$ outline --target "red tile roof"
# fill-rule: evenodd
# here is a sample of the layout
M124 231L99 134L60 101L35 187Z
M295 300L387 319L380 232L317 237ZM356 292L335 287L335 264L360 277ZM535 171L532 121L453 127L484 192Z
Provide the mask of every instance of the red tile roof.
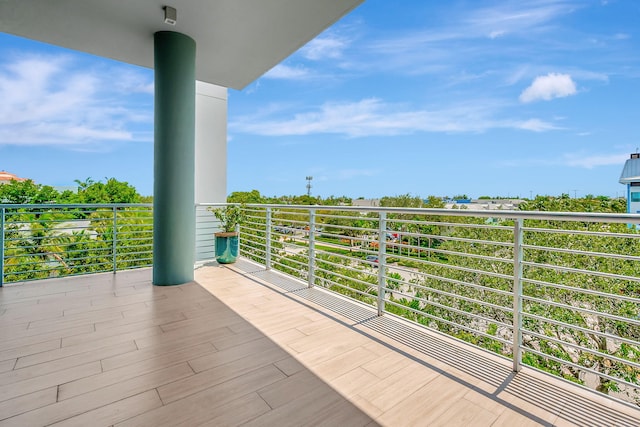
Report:
M0 172L0 182L10 182L11 180L20 181L26 181L26 179L25 178L21 178L16 175L12 174L3 170L1 171Z

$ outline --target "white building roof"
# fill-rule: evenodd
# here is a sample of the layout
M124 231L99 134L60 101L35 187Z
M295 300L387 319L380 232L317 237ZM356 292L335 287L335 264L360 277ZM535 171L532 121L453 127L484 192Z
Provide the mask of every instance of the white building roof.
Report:
M635 153L631 155L631 158L627 159L620 177L619 182L626 185L632 182L640 182L640 155Z

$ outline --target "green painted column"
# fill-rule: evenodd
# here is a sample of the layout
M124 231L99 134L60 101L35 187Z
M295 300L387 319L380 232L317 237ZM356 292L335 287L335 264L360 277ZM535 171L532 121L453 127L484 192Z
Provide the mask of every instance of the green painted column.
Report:
M155 72L154 163L154 202L153 285L175 285L192 281L194 276L195 236L195 193L194 186L195 164L195 62L196 48L195 41L186 35L174 32L162 31L154 34Z

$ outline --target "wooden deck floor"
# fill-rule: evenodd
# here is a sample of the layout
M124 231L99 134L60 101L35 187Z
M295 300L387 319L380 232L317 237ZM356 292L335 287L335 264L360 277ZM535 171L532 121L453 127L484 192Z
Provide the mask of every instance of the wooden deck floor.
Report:
M245 262L230 267L206 266L196 270L196 282L174 287L152 287L150 270L145 270L40 281L0 289L0 426L89 426L112 425L123 426L196 425L296 426L311 425L341 426L410 425L449 426L505 426L548 425L639 426L640 411L529 369L513 376L509 362L386 316L379 319L372 310L320 290L310 290L299 283Z

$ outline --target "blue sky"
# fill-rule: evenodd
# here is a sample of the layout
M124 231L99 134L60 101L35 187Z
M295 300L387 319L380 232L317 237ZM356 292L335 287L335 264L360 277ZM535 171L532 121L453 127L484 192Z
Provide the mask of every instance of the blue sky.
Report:
M617 182L626 157L640 146L640 26L640 2L634 0L422 1L405 0L401 4L379 0L369 0L242 91L229 90L228 191L258 190L265 195L305 194L305 176L313 176L313 194L324 196L376 197L408 193L415 195L523 196L566 193L579 196L587 194L622 195L624 188ZM148 70L0 34L0 168L51 185L71 185L75 179L115 177L135 185L144 195L152 192L153 74Z

